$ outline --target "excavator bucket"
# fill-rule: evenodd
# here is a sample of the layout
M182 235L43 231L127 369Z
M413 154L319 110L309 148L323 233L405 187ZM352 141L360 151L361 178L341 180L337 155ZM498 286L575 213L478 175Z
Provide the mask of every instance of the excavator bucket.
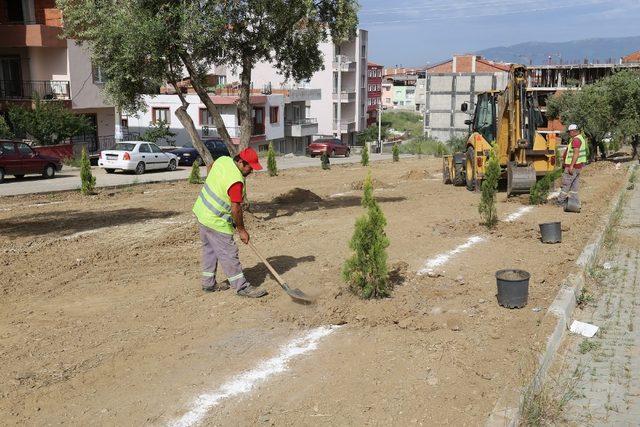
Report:
M507 195L509 196L517 194L529 193L531 189L536 182L536 172L533 166L519 166L514 162L509 162L507 169Z

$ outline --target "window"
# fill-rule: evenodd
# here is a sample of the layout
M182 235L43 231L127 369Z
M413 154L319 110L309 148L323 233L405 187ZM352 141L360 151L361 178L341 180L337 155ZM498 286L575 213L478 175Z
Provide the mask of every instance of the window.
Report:
M141 153L150 153L151 151L148 144L144 143L146 144L140 144L138 152Z
M149 144L150 148L151 148L151 152L156 153L162 153L162 150L155 144Z
M0 144L0 156L5 155L11 155L15 153L14 147L13 143L7 142Z
M279 119L278 114L279 116L279 107L277 106L273 107L270 107L270 113L269 111L270 117L270 123L273 124L278 123Z
M125 117L121 118L121 127L124 128L128 128L128 117Z
M366 47L367 46L363 45L361 47L361 57L366 57Z
M33 150L27 145L23 143L19 144L17 144L18 150L19 153L23 156L29 156L33 154Z
M268 145L266 145L262 144L264 145L259 145L258 147L258 151L261 152L267 152L268 150Z
M153 123L158 123L156 122L162 121L168 124L170 123L170 115L169 108L163 107L161 108L152 108L152 119Z
M200 126L212 126L214 125L212 117L209 112L206 108L200 108L199 113Z
M92 75L93 83L100 84L104 84L107 80L107 79L101 67L100 67L96 65L92 65Z

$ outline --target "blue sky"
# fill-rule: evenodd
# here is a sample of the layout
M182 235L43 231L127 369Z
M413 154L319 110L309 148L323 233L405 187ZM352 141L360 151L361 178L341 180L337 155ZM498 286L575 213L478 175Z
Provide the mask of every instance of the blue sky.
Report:
M360 0L360 27L369 31L369 60L390 66L397 65L415 66L433 63L449 58L454 53L465 53L497 46L506 46L529 41L558 42L589 38L640 36L640 0L393 0Z

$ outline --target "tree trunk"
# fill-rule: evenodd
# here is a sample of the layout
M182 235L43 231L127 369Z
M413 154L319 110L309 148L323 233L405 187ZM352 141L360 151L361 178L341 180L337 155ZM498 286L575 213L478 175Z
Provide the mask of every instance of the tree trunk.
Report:
M252 65L250 58L244 57L242 61L242 68L240 76L241 80L240 97L238 104L238 115L240 122L240 138L239 151L249 147L253 126L251 112L250 98Z
M203 143L191 118L187 111L187 108L189 104L175 83L173 83L182 105L177 109L175 113L179 120L190 136L192 143L207 166L207 171L209 170L214 161L210 152Z
M232 158L239 151L237 146L232 141L220 113L207 92L200 82L194 65L186 54L180 54L181 59L186 68L191 80L191 83L198 96L207 109L212 118L219 135L222 139L227 147Z

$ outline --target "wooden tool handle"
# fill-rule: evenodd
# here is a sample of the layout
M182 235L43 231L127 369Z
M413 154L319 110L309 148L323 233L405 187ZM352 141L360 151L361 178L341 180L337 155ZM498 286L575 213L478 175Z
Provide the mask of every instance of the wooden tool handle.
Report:
M260 253L252 242L250 241L248 244L261 261L263 262L281 286L285 286L285 282L284 281L271 265Z

